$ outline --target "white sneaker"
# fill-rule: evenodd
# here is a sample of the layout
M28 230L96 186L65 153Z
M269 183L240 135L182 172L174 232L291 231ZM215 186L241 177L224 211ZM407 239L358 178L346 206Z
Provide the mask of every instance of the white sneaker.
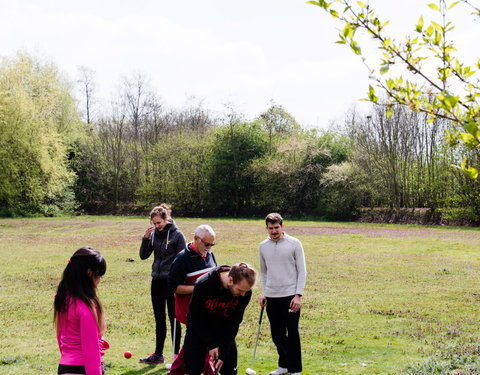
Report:
M287 374L288 372L287 368L278 367L277 369L269 373L269 375L280 375Z

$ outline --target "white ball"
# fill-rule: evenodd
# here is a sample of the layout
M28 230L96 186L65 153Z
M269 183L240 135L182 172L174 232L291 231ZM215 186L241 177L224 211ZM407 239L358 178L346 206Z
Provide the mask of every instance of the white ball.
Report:
M247 368L246 370L246 374L251 375L256 375L256 371L250 368Z
M166 369L169 370L171 369L172 364L167 363L165 366Z

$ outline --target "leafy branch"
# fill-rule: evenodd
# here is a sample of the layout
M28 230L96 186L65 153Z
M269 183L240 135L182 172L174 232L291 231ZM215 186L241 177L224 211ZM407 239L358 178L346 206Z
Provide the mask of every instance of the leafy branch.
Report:
M430 123L441 117L452 122L452 129L446 133L446 142L452 146L461 146L478 154L480 149L480 132L479 128L480 108L479 102L480 88L476 69L480 69L480 59L474 67L463 64L455 55L455 44L447 38L455 27L448 19L450 10L461 3L468 6L473 10L471 14L475 17L480 16L480 10L468 0L455 1L449 4L446 0L439 0L435 3L431 3L427 6L438 14L437 22L432 20L427 24L421 15L414 28L416 35L414 37L406 36L404 42L398 42L386 33L389 21L384 22L378 18L368 2L345 0L312 0L307 3L319 6L344 26L340 30L338 43L348 45L356 55L363 55L357 34L357 30L363 30L373 39L377 47L382 53L379 65L379 75L363 60L370 73L370 77L387 96L388 117L394 104L404 105L415 111L428 114ZM477 178L478 171L466 160L458 167L472 178ZM379 105L379 100L374 87L370 84L367 100ZM401 75L392 77L391 67L396 65L411 77L407 79ZM435 67L436 76L433 77L430 68ZM432 66L432 56L437 63Z

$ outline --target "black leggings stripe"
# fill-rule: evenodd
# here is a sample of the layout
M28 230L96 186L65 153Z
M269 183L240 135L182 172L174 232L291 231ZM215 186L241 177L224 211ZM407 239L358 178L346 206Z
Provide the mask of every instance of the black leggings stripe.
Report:
M84 366L80 365L69 365L59 364L58 369L58 374L86 374L86 370L85 370Z
M85 367L82 365L71 365L59 364L58 369L58 374L78 374L85 375L86 373ZM104 374L104 365L102 362L102 374Z

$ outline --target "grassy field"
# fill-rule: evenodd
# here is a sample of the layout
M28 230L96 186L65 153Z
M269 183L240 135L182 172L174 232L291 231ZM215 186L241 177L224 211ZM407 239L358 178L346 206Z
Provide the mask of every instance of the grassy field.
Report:
M306 253L308 275L301 320L302 349L305 375L329 374L479 374L480 363L475 359L480 352L478 328L480 305L480 230L469 228L428 227L286 221L286 231L302 240ZM150 273L152 258L142 262L138 256L139 241L149 221L145 218L115 217L75 217L47 219L0 219L0 374L56 374L58 355L52 318L53 295L63 268L73 251L87 244L100 250L107 260L108 269L99 289L107 314L107 339L111 345L104 358L109 367L108 375L166 374L164 366L146 366L138 363L138 358L151 353L154 345L153 316L150 300ZM246 261L258 268L258 243L266 237L262 220L177 219L177 223L188 239L196 226L206 222L216 229L218 244L214 249L219 263L224 264ZM250 363L260 308L253 301L248 308L237 338L239 346L239 374L243 374ZM276 367L276 351L270 339L268 321L264 319L254 367L258 374L266 374ZM128 360L122 357L125 350L132 350L134 357ZM171 358L171 345L167 341L165 356ZM260 294L259 284L254 290L255 301ZM129 257L135 258L135 262L126 262Z

